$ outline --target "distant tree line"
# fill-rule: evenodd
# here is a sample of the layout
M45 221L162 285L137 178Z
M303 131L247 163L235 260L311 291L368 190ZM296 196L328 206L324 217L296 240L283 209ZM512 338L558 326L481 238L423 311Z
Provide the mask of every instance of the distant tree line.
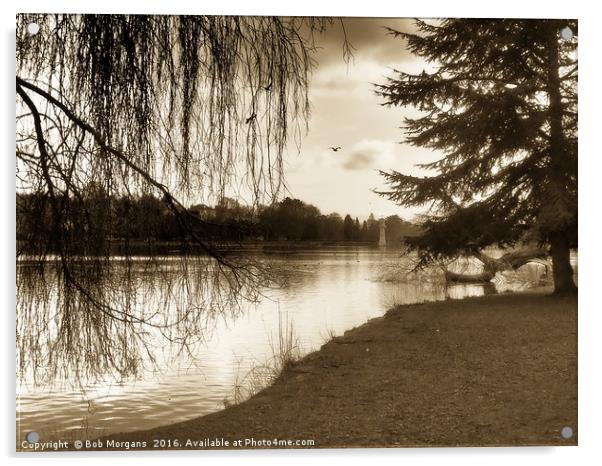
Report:
M236 200L225 198L214 207L199 205L190 208L202 218L219 225L229 224L239 226L235 230L266 240L317 241L377 242L380 234L379 220L372 214L361 223L358 218L352 218L348 213L344 218L338 213L323 214L316 206L288 197L281 201L254 209L239 204ZM403 237L416 235L417 231L413 224L394 214L385 220L387 241L391 243L400 243Z
M180 240L190 234L181 227L177 216L165 206L161 199L148 194L136 196L108 196L100 186L91 184L81 198L70 198L63 201L71 203L71 217L62 229L53 228L53 217L50 206L40 194L17 194L17 240L26 241L30 231L34 230L32 222L41 223L50 235L60 234L75 250L80 239L94 237L99 251L110 240L117 241L160 242ZM243 205L231 198L224 198L214 206L200 204L191 206L188 210L195 233L202 237L220 241L311 241L334 242L377 242L380 234L379 221L372 213L364 222L347 214L344 218L338 213L323 214L316 206L289 197L268 206L251 207ZM413 224L393 214L385 219L386 238L389 244L400 244L404 237L417 235L417 229ZM95 232L88 231L90 225L94 225Z

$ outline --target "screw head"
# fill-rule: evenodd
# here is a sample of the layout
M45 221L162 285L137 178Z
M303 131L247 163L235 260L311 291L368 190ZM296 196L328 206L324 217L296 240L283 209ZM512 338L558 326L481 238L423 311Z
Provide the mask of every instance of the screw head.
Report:
M573 32L570 27L567 26L560 30L560 36L565 40L570 40L573 36Z
M37 23L33 22L27 25L27 33L30 35L34 35L38 33L40 29L40 27Z
M32 443L32 444L35 443L39 442L40 438L39 434L37 432L33 431L29 432L28 432L25 437L27 442Z
M561 437L565 439L570 439L573 435L573 430L570 426L566 426L562 428L560 432Z

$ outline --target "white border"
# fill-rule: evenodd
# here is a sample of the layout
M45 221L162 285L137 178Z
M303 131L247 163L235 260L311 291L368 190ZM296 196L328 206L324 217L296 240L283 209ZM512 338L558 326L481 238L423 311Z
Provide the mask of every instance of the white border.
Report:
M22 0L15 4L2 3L1 93L2 99L1 125L3 137L1 218L4 224L0 259L2 278L4 349L4 360L8 362L2 378L3 419L0 437L4 452L11 464L14 460L14 363L14 191L14 85L14 19L17 12L127 13L166 14L236 14L438 17L578 17L580 30L579 51L581 66L579 87L580 109L580 215L579 294L579 447L537 448L408 449L360 450L209 452L156 452L96 454L48 454L44 459L53 465L72 461L101 464L123 458L134 464L145 463L160 464L171 459L179 461L244 463L254 464L300 464L321 459L332 463L363 464L368 460L394 464L406 462L422 464L482 464L501 465L543 462L547 465L590 464L602 456L597 448L601 431L600 405L601 379L597 355L602 354L600 340L602 306L596 288L600 288L602 259L599 246L601 227L599 202L601 198L600 125L602 71L600 65L600 17L593 1L570 0L529 2L524 0L510 0L494 2L459 0L418 1L414 2L371 0L360 5L347 1L304 0L292 3L275 0L197 2L180 0L148 1L103 0L99 2L84 2L72 0Z

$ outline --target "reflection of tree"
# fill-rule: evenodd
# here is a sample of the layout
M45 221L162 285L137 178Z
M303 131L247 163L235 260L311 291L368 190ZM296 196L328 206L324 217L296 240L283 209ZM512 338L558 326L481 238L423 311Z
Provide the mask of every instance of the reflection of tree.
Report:
M101 15L20 15L17 20L17 188L22 195L18 207L27 230L19 239L18 259L27 259L28 265L17 268L18 333L21 368L47 368L52 373L62 366L99 375L112 369L123 375L135 370L145 326L164 329L167 336L185 341L197 331L200 315L219 311L226 300L253 294L263 275L256 265L218 252L203 228L203 219L183 206L179 198L222 197L228 185L247 186L256 201L277 195L282 185L282 153L291 133L299 134L300 124L308 114L307 83L312 64L313 34L327 26L323 20L237 17ZM117 207L124 216L122 226L127 224L128 205L112 206L114 198L142 199L146 193L158 196L178 227L182 241L191 241L212 260L198 259L193 282L169 282L170 287L202 293L202 302L188 309L181 309L169 320L160 308L142 311L133 304L139 297L126 260L125 274L117 273L111 262L108 238L120 235L112 222L105 221L108 212ZM146 228L152 230L158 214L149 202ZM30 37L25 30L31 21L40 24L40 33ZM188 272L190 258L179 265L183 272ZM34 333L48 325L50 332ZM122 252L128 259L131 254L127 247Z
M253 281L233 285L235 271L217 268L208 257L182 263L179 258L160 260L149 258L117 260L83 260L72 265L79 279L77 284L67 281L62 273L60 261L44 264L43 274L38 263L22 263L18 269L17 292L17 349L20 374L39 383L49 382L58 377L72 382L80 379L90 381L111 374L117 379L138 373L145 363L155 363L156 350L162 349L165 355L164 343L169 343L174 357L183 352L192 357L195 344L208 338L217 318L236 317L241 310L241 294L252 299L257 292ZM265 267L256 271L269 283L268 271Z

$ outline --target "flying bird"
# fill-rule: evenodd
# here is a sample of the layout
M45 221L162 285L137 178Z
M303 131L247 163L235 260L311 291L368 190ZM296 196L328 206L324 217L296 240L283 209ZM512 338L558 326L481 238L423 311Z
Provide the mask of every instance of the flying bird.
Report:
M330 149L334 152L336 152L340 150L341 148L340 146L334 147L333 148L332 146L328 148Z

